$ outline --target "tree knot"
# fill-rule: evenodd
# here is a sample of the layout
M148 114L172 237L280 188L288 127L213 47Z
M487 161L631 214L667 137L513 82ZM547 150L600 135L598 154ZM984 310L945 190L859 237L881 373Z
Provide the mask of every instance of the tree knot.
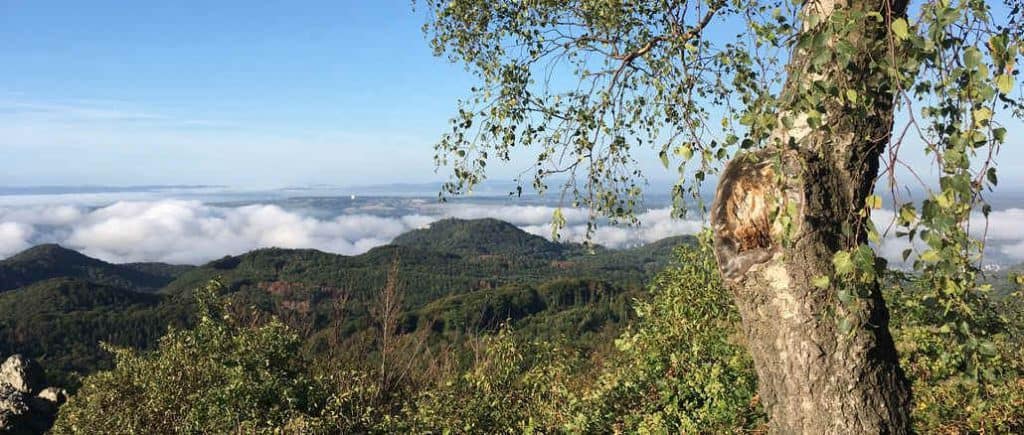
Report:
M773 150L762 150L739 155L727 164L721 175L711 213L711 222L715 235L715 251L723 277L728 280L735 280L743 276L755 265L767 262L780 250L780 244L787 231L798 216L787 216L791 210L798 210L802 197L792 181L799 178L799 166L795 164L795 154Z

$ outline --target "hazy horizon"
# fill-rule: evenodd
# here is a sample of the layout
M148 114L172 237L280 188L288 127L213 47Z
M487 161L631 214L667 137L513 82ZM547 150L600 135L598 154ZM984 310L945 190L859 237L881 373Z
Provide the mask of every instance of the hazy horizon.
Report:
M385 244L401 234L449 217L466 219L495 218L509 222L529 233L550 239L552 213L560 205L556 195L511 197L506 194L480 193L439 203L436 194L391 195L377 191L369 194L331 188L311 189L241 190L219 187L176 187L166 189L156 188L128 190L34 194L4 194L0 188L0 260L37 244L55 243L110 262L158 261L179 264L199 264L228 255L238 255L255 249L269 247L315 249L345 255L356 255ZM651 195L638 216L642 223L637 227L601 223L589 241L614 249L633 247L674 236L696 234L707 224L702 213L695 209L684 219L672 218L668 196ZM1024 208L1020 208L1024 192L996 202L988 223L978 214L972 220L972 231L978 236L987 230L986 264L1002 267L1024 263ZM585 242L588 211L566 207L567 226L561 233L561 241ZM878 254L899 268L906 243L890 231L877 248ZM893 216L891 209L883 208L872 215L879 229L888 228Z

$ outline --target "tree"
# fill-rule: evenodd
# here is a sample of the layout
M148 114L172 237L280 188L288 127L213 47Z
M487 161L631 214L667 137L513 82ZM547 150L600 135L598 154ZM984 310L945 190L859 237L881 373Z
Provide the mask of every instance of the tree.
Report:
M932 288L931 302L954 327L969 312L969 301L985 294L977 279L982 247L969 231L971 213L989 211L983 192L996 184L994 158L1007 135L997 111L1021 118L1020 90L1014 96L1015 64L1023 45L1019 0L999 6L980 0L935 0L912 6L917 17L908 20L906 0L739 0L561 1L425 0L429 17L425 27L436 53L465 65L479 80L436 148L436 164L451 167L453 176L442 194L462 194L484 179L488 161L513 161L517 153L530 152L537 158L518 178L518 194L527 182L542 193L554 177L563 178L561 194L572 198L571 206L591 209L591 231L601 217L635 223L644 181L635 150L654 150L666 168L675 164L681 177L673 190L677 213L685 213L687 197L699 202L701 182L717 173L718 185L710 217L718 266L737 306L758 377L760 396L775 432L846 433L909 432L910 390L898 362L878 279L886 266L869 245L881 237L869 214L884 201L874 193L880 175L887 179L898 234L920 246L905 253ZM933 156L939 183L925 181L904 159L903 145L916 142ZM903 172L919 182L924 198L902 194L896 175ZM966 353L984 347L984 338L958 327ZM559 210L553 217L555 230L565 223Z

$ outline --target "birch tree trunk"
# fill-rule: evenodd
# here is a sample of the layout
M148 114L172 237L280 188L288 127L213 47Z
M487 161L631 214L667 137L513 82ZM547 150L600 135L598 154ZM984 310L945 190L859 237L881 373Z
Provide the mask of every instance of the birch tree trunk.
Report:
M865 243L862 210L879 171L879 157L891 137L894 95L885 72L873 62L881 56L892 56L887 37L890 20L905 15L906 0L813 0L804 4L804 18L816 13L823 23L838 13L876 11L886 18L865 24L842 38L854 47L853 61L847 66L813 59L817 52L797 50L792 54L779 122L766 149L736 156L723 171L712 209L716 256L726 283L733 294L742 317L743 327L759 378L759 396L768 413L773 433L909 433L910 390L902 373L888 325L888 314L877 283L858 285L864 297L852 308L836 299L836 279L823 286L821 277L833 276L834 253ZM856 84L868 106L854 109L828 98L821 123L809 121L804 105L816 79L840 87ZM853 329L845 331L837 325L842 317L858 319ZM804 26L805 36L821 31L821 26ZM778 216L791 216L789 227Z

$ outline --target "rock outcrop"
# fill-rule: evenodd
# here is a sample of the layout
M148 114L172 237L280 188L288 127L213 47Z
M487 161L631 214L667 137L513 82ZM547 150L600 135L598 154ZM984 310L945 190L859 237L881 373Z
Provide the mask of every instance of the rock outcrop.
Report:
M0 434L42 434L52 426L60 405L66 401L67 395L63 389L52 387L45 387L45 378L43 370L36 362L21 355L12 355L0 367Z
M20 355L13 355L6 360L0 367L0 384L6 384L12 387L19 392L27 394L33 394L43 389L44 375L42 368L33 361Z

